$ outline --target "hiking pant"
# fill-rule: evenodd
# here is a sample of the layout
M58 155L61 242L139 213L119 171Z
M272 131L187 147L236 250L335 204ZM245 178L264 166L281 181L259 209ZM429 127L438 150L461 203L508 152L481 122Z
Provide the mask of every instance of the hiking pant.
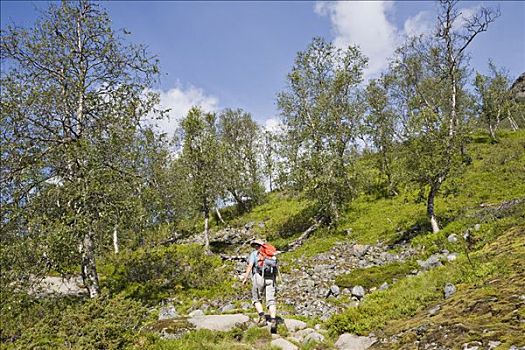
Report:
M275 278L263 278L259 273L254 273L252 276L252 303L261 302L262 296L264 292L266 304L267 308L268 307L275 304L275 295L276 291L275 284Z

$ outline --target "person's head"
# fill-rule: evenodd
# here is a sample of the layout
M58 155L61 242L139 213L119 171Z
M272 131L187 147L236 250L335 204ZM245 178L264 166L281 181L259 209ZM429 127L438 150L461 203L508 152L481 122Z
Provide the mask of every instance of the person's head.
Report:
M253 239L250 243L251 247L252 247L257 250L265 243L262 240L258 239Z

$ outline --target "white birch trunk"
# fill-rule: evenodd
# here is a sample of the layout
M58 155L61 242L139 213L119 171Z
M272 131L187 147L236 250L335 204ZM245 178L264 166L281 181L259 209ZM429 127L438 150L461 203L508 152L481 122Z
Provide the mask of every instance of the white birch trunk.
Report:
M209 243L209 212L207 211L205 211L204 216L204 242L205 246L204 247L206 252L208 253L210 252Z
M221 222L221 223L226 224L222 217L218 208L216 207L215 209L217 216Z
M114 226L113 235L113 239L114 253L117 254L119 253L118 233L118 225L116 225Z
M92 233L89 232L84 235L81 246L81 271L84 284L85 287L88 291L90 298L96 298L100 293L100 289L97 271L96 269L95 252L94 242Z

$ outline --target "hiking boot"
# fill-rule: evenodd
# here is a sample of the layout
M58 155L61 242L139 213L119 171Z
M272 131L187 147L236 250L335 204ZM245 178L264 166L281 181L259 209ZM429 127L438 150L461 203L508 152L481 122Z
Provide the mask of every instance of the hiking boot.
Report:
M263 327L261 326L266 326L267 324L266 318L263 314L263 316L259 316L259 317L256 323L257 325Z
M270 331L272 334L276 334L277 332L277 322L276 318L272 318L270 321Z

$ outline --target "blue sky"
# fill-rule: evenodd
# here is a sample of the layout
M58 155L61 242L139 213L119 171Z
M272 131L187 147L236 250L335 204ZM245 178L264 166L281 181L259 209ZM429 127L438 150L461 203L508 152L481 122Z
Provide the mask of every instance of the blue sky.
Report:
M322 36L340 46L357 43L371 59L367 77L374 77L385 67L387 58L405 34L424 32L432 28L437 6L434 1L360 2L354 1L333 3L305 2L219 2L115 1L101 3L108 11L116 29L125 28L131 32L130 40L148 45L151 52L158 55L161 63L162 78L159 88L164 106L172 108L172 118L161 126L170 133L176 126L176 122L192 104L200 104L210 110L219 110L225 107L242 108L250 112L260 124L271 123L278 114L276 107L276 94L284 88L286 74L290 71L297 51L304 50L314 36ZM464 13L469 13L481 4L491 7L500 6L501 16L490 28L488 32L480 34L471 47L473 69L486 72L489 58L493 59L496 64L507 68L513 77L525 71L525 3L520 1L488 2L469 2L458 4ZM38 14L37 8L46 8L45 2L17 1L1 1L1 27L13 22L23 26L30 26Z

